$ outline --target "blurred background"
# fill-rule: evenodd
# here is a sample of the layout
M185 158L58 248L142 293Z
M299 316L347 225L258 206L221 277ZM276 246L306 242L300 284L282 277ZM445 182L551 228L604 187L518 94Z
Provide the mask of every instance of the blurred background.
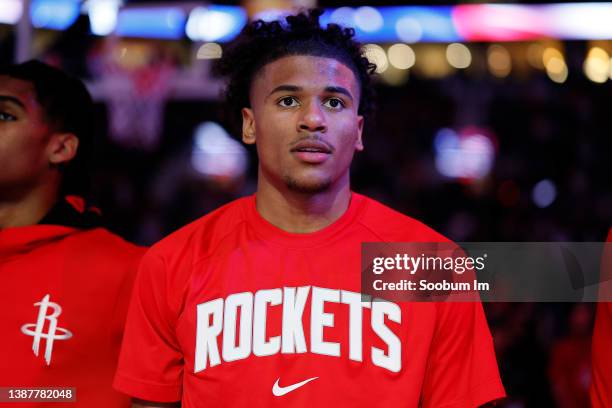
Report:
M276 19L299 7L322 7L325 11L321 21L354 26L367 56L377 64L377 112L368 122L364 152L357 156L353 168L353 189L425 222L455 241L603 241L612 222L612 202L610 154L612 143L612 3L487 4L442 2L413 4L390 0L367 3L331 0L269 0L201 2L118 0L0 0L0 56L2 63L37 58L84 78L96 102L98 123L89 199L102 209L109 228L133 242L148 246L176 229L231 200L255 191L257 161L253 149L246 149L232 133L220 95L224 83L210 73L210 66L249 19ZM487 303L485 308L494 337L503 380L510 398L502 407L588 407L590 335L594 308L592 304Z

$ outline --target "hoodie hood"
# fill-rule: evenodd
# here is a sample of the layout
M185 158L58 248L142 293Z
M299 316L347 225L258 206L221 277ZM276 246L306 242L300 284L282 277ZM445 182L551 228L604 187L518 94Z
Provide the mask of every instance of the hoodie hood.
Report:
M29 226L0 229L0 257L26 253L40 246L56 240L60 240L69 235L101 226L100 211L93 207L87 208L83 199L75 196L67 196L56 204L38 224Z

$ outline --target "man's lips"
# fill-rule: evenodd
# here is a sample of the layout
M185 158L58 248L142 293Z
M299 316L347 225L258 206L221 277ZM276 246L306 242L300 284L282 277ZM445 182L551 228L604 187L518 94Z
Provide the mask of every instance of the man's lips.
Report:
M333 149L329 144L320 140L306 139L296 143L291 149L292 152L313 152L331 154Z
M290 150L300 161L311 164L320 164L327 160L333 151L332 147L326 143L319 140L306 139L295 144Z

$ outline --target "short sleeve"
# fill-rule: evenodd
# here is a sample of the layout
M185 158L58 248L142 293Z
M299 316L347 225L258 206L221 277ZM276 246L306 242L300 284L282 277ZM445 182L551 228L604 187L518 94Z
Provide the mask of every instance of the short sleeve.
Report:
M452 303L438 303L436 331L433 337L421 396L421 407L426 408L472 408L505 397L505 392L500 378L491 335L480 302Z
M161 258L150 250L143 258L137 276L130 304L119 362L114 384L116 389L133 397L145 400L159 402L172 402L180 400L182 392L183 356L176 337L175 330L178 313L172 310L166 266Z

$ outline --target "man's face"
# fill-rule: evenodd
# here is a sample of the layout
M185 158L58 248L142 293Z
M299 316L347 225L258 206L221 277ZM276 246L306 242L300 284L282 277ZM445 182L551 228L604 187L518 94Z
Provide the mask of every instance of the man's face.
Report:
M50 137L49 127L45 121L42 109L36 99L34 87L30 82L17 79L7 76L0 76L0 190L8 191L17 191L30 187L38 181L49 168L48 154Z
M250 94L251 108L243 108L243 141L248 144L256 144L259 160L259 183L269 183L280 189L288 188L293 191L312 194L349 184L349 170L354 152L363 149L361 137L364 118L358 114L359 96L359 86L352 70L340 62L331 58L308 56L287 56L266 65L257 73L252 83Z

